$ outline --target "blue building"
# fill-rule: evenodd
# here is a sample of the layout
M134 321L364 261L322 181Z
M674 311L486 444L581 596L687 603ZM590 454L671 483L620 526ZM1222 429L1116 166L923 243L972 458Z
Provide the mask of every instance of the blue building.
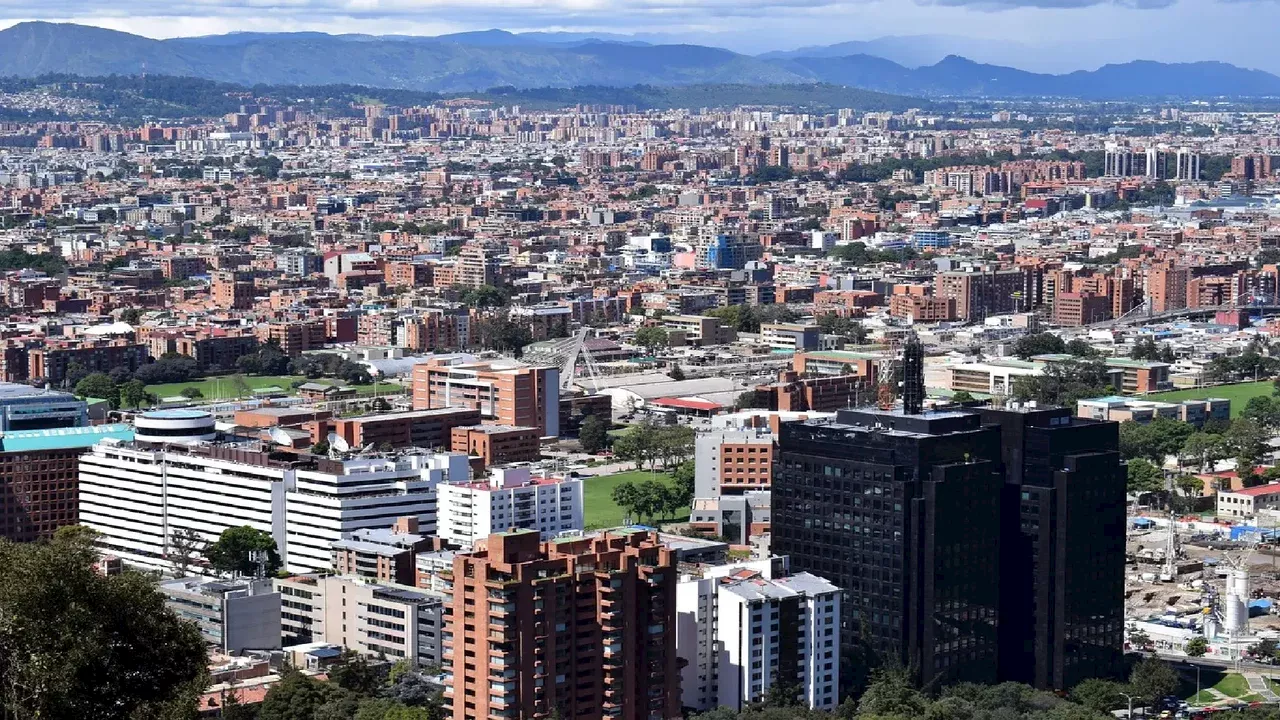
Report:
M918 250L934 250L938 249L949 248L951 244L951 236L949 231L941 230L916 230L912 236L912 245Z

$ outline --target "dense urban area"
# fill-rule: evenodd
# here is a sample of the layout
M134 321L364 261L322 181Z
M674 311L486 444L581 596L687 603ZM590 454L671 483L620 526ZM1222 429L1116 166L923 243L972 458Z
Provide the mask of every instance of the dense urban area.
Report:
M636 88L634 103L559 101L585 91L398 96L340 88L240 88L197 80L181 102L178 79L104 78L52 77L0 85L0 575L0 710L5 719L256 720L747 719L1091 720L1119 715L1276 718L1280 701L1280 114L1232 100L1095 103L1070 100L903 102L865 93L866 106L825 105L794 89L766 103L729 85L710 93Z

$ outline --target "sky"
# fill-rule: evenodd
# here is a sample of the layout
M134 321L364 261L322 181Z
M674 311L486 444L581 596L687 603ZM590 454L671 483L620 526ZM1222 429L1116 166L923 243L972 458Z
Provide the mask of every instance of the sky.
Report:
M634 34L647 40L696 42L750 54L890 36L917 38L896 43L911 48L906 57L934 60L949 52L1031 70L1060 72L1137 59L1176 61L1219 60L1280 73L1280 57L1270 51L1268 36L1280 21L1280 0L185 0L118 0L109 4L96 0L0 0L0 28L26 20L78 22L159 38L215 34L237 31L315 31L345 33L432 35L497 27L513 31L560 31Z

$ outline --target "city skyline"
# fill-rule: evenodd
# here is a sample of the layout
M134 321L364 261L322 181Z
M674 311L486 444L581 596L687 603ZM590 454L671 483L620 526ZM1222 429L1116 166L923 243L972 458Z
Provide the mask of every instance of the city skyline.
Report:
M873 48L854 50L922 63L949 53L1030 70L1062 72L1133 60L1184 61L1216 60L1271 71L1280 71L1280 63L1261 46L1229 41L1237 29L1280 19L1280 5L1260 0L922 0L907 3L888 0L754 0L750 2L629 0L615 4L594 0L556 0L536 3L525 0L483 0L475 4L446 0L425 5L408 2L338 2L334 0L301 0L297 2L224 2L187 6L142 1L111 6L69 0L38 6L0 5L0 29L25 21L75 22L158 38L186 37L241 32L312 32L426 36L500 28L513 32L559 32L622 35L649 42L678 42L718 46L748 55L848 42L885 41ZM1198 39L1193 43L1169 43L1166 39L1181 35Z

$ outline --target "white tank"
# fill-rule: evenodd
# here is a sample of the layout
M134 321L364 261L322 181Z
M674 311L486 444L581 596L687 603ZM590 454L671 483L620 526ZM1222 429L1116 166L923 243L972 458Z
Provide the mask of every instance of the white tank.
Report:
M1249 593L1249 579L1247 570L1241 569L1233 569L1227 577L1227 590L1225 598L1225 631L1237 634L1248 632L1248 610L1247 605Z

